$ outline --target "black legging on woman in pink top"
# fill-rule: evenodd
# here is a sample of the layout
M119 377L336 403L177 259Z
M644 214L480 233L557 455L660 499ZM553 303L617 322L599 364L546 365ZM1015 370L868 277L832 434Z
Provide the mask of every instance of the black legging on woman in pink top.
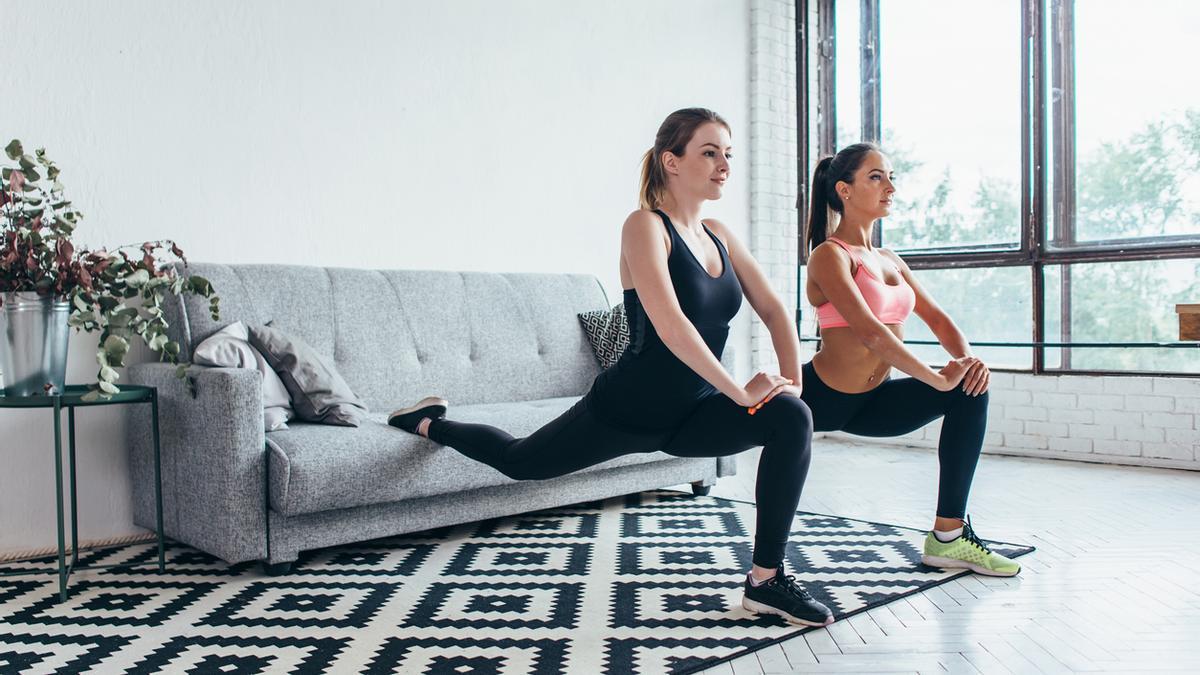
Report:
M967 395L960 385L949 391L943 392L912 378L889 379L871 391L853 394L836 391L821 381L810 361L802 369L802 397L811 410L815 431L842 431L867 437L895 437L914 431L939 418L944 418L938 445L940 473L936 516L948 518L963 518L971 485L986 431L988 396L986 392L977 396Z

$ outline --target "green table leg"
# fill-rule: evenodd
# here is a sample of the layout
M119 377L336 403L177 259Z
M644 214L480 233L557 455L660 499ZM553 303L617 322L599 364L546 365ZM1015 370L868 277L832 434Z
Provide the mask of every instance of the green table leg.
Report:
M76 469L75 434L75 422L74 415L75 407L68 407L68 443L69 475L71 510L71 561L67 571L68 578L77 562L78 543Z
M66 583L67 579L65 559L64 522L64 511L62 487L61 426L60 414L61 410L61 396L53 396L54 434L55 450L56 488L58 563L58 570L60 590L60 601L65 601L67 597Z
M154 450L155 475L156 519L158 554L158 568L160 573L165 572L165 560L161 474L159 419L157 389L151 391L152 423Z

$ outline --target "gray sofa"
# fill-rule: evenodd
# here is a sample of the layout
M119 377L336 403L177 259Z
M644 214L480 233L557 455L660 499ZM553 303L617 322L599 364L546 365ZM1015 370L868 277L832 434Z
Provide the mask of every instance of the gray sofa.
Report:
M432 393L448 398L453 420L489 423L523 437L570 407L589 387L599 368L577 317L578 312L606 308L609 303L598 281L589 275L465 273L430 271L384 271L296 266L192 264L191 270L211 280L221 300L221 321L213 323L202 298L173 299L163 310L185 359L200 342L229 322L267 323L302 338L332 363L370 409L369 421L357 428L289 422L289 429L263 433L261 375L253 369L191 367L190 383L175 377L173 366L155 362L129 367L128 381L159 388L165 535L232 563L260 559L269 573L284 573L303 551L691 482L699 492L736 468L733 459L677 458L660 453L632 454L579 473L545 481L515 481L448 448L386 426L387 412ZM154 529L153 451L145 415L129 415L135 524Z

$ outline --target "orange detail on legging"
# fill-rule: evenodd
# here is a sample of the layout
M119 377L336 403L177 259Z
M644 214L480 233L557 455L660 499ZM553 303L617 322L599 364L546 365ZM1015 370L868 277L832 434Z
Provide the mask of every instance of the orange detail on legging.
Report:
M843 248L851 257L857 268L853 276L854 281L869 308L878 320L885 324L902 324L911 313L915 305L915 293L902 276L899 284L890 285L875 277L862 263L861 256L843 241L834 237L828 237L826 241L831 241ZM823 329L850 326L830 301L816 307L819 327Z

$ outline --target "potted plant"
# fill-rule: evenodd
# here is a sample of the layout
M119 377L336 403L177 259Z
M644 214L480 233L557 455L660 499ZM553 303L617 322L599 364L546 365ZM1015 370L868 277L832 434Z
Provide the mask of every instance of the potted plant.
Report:
M41 373L40 392L21 391L17 394L48 393L60 386L66 359L66 338L52 340L54 333L66 335L69 327L88 332L100 331L97 381L88 397L104 397L118 392L117 379L132 340L139 337L160 359L181 365L178 374L183 378L187 363L179 364L179 343L168 339L161 303L167 295L197 294L209 299L213 320L219 319L219 300L209 282L201 276L187 274L187 262L182 250L170 239L92 251L76 247L70 238L83 215L64 198L57 165L39 148L31 158L16 139L5 146L5 154L16 165L3 167L0 188L0 311L10 302L9 310L21 302L24 310L41 301L45 316L39 316L36 311L19 320L37 329L14 330L11 310L9 328L0 349L6 349L6 362L25 354L40 354L41 364L16 364L28 372ZM39 334L44 344L13 345L14 341L36 342ZM56 382L46 371L51 363L58 371ZM11 387L10 373L5 372L5 385ZM55 353L46 354L51 342Z

